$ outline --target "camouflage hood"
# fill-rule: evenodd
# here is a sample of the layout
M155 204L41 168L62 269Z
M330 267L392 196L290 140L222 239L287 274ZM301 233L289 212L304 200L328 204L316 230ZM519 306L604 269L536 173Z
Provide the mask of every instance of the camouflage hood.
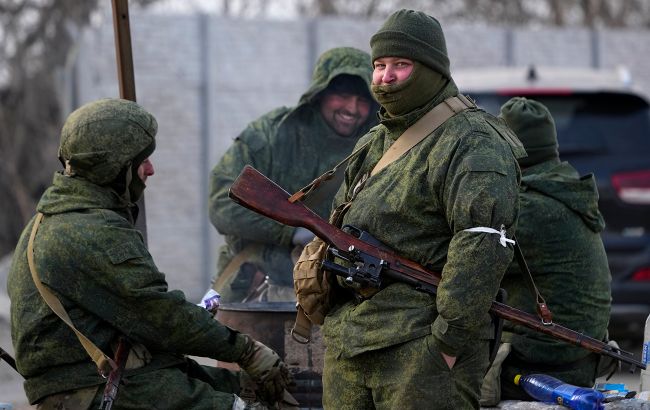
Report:
M598 193L594 174L589 174L581 177L575 169L566 162L553 159L523 170L521 184L523 190L535 190L560 202L579 215L588 228L596 233L603 230L605 225L603 217L598 208Z
M155 137L157 130L157 123L154 117L134 102L118 99L103 99L85 105L73 112L66 121L62 130L59 151L59 158L66 168L66 174L70 176L78 176L100 186L111 184L123 170L139 163L152 153L155 147ZM125 181L125 185L129 186L129 181Z
M335 77L343 74L359 76L365 81L368 87L368 95L371 96L370 87L372 76L372 65L369 54L357 49L350 47L340 47L329 50L323 53L316 63L312 76L310 88L302 95L296 108L312 103L320 92L322 92Z

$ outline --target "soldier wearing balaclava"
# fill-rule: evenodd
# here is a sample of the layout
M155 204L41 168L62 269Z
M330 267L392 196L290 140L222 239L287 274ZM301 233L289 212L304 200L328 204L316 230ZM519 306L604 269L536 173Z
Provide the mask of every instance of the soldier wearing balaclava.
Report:
M519 174L516 157L524 155L522 146L502 122L468 102L399 158L375 174L370 173L382 156L415 123L440 104L457 103L458 90L452 78L444 35L438 20L419 11L401 10L392 14L370 40L374 67L372 90L380 105L380 124L359 140L358 147L368 143L363 152L349 163L343 185L335 198L334 207L350 202L340 221L366 231L399 254L441 274L442 278L435 296L407 284L386 280L380 290L360 288L345 289L342 281L336 293L345 300L329 311L322 329L326 346L323 378L325 407L359 409L389 408L412 409L459 409L478 408L480 383L488 366L489 339L493 338L493 328L488 310L513 255L511 240L517 216L517 198Z

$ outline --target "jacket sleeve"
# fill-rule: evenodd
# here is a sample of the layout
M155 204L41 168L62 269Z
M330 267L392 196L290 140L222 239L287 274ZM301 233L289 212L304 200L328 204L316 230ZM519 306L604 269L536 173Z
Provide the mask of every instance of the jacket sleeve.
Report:
M187 301L182 291L168 291L165 276L157 269L138 232L134 229L111 226L89 227L85 233L71 240L61 239L60 244L73 251L74 259L66 253L44 255L39 270L44 283L62 296L62 303L90 314L80 323L93 323L88 317L100 318L99 327L108 325L132 340L143 344L151 350L200 356L230 362L237 362L250 340L243 335L219 323L206 310ZM92 335L97 329L80 329L84 334Z
M232 145L213 169L210 176L209 211L210 220L220 234L233 235L249 241L287 246L291 245L291 241L295 228L283 225L279 223L240 206L229 198L228 193L231 186L245 165L250 165L266 175L270 175L272 167L282 164L274 164L268 134L275 131L264 117L252 123L237 137Z
M447 262L444 267L436 299L439 314L432 326L432 334L438 346L443 352L455 356L467 342L484 337L480 330L485 329L490 305L498 290L500 282L513 256L512 245L505 247L500 243L500 234L465 231L475 227L486 227L500 230L502 225L507 229L507 237L512 238L517 212L518 168L509 147L501 142L498 136L491 136L473 132L460 140L451 160L442 194L446 215L452 235L448 250Z

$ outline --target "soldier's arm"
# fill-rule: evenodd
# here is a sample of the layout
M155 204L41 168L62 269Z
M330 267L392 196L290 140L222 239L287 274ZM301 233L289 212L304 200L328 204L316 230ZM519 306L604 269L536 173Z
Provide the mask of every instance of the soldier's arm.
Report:
M290 245L295 228L282 225L272 220L255 213L237 204L228 197L228 190L245 165L251 165L265 174L270 174L272 167L284 167L292 164L273 163L270 146L264 132L270 132L269 127L261 126L259 120L247 127L227 151L210 173L209 215L212 223L221 234L234 235L244 239L256 242L285 245Z
M442 272L442 277L437 295L437 305L439 314L432 327L434 338L439 348L448 355L455 356L466 343L481 337L480 331L484 327L490 305L498 290L500 281L513 255L512 246L502 247L499 234L470 232L464 230L476 227L487 227L499 230L502 224L509 229L508 236L512 236L514 223L516 219L517 173L516 165L508 147L493 138L477 134L469 137L467 142L461 142L451 162L443 194L447 217L453 236L449 245L447 262Z
M77 241L85 239L84 243L76 243L77 257L73 259L61 259L49 266L61 267L56 269L41 269L43 282L61 296L66 305L73 305L89 315L97 317L134 342L142 343L153 351L161 351L208 357L224 361L236 361L242 354L248 342L244 336L215 321L210 313L186 300L183 292L177 290L169 291L164 274L159 271L136 230L125 227L104 226L86 228L94 232ZM81 332L92 338L93 330L80 328ZM63 253L60 258L68 258Z

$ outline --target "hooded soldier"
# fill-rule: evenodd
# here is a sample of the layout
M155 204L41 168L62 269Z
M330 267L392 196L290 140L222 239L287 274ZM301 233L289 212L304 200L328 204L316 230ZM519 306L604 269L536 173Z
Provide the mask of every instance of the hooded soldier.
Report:
M195 355L228 362L236 362L262 386L259 394L271 403L279 398L287 381L286 367L273 351L250 338L218 323L208 311L188 302L181 291L168 291L164 274L159 272L134 225L133 203L143 192L146 178L154 172L149 156L154 151L157 126L155 118L134 102L117 99L106 99L84 105L69 116L62 130L59 156L66 168L56 173L52 184L44 193L37 206L38 216L28 223L15 250L8 280L8 291L11 301L12 336L18 370L25 378L24 388L29 402L44 408L97 408L105 381L73 331L47 304L37 288L38 281L58 299L78 330L110 358L119 336L126 336L133 345L124 376L127 383L119 388L116 405L123 409L151 407L180 408L243 408L244 403L236 396L240 391L239 374L222 369L204 368L184 356ZM32 269L28 263L28 245L33 248L34 264Z
M335 306L326 317L322 330L326 347L323 378L325 407L340 409L398 408L403 409L438 409L479 408L479 386L488 365L488 344L493 332L488 310L513 255L510 237L516 221L519 170L515 158L525 154L519 142L501 121L479 109L465 97L460 96L451 75L443 31L437 19L418 11L401 10L392 14L370 40L373 64L372 92L380 104L380 124L359 140L358 146L366 145L361 154L351 161L346 171L345 180L334 201L341 225L352 225L367 232L400 255L442 274L436 296L423 292L408 284L384 280L380 289L354 287L346 290L344 280L336 291L346 301ZM430 128L426 132L408 131L411 136L419 136L423 139L381 170L372 171L391 146L402 144L401 137L416 123L416 129ZM440 118L440 126L430 126Z
M593 173L582 177L569 163L560 161L555 124L547 107L537 101L515 96L501 107L501 116L517 135L528 153L527 157L519 160L522 170L517 238L537 286L554 315L554 321L599 340L604 340L607 334L611 299L610 284L611 278L606 255L600 235L604 227L604 220L598 208L598 193ZM501 375L502 399L532 399L512 381L516 374L542 373L551 375L573 385L592 387L596 376L600 356L545 335L506 322L503 340L511 343L511 350L503 365ZM514 263L502 283L508 294L508 301L511 306L535 314L535 301L524 280L518 264Z
M349 154L359 138L376 122L373 112L376 105L370 94L371 63L369 54L353 48L341 47L326 51L319 58L313 71L312 82L295 107L280 107L251 122L237 138L212 171L210 183L209 212L212 223L225 238L226 244L220 249L216 280L213 285L225 302L239 302L246 298L256 297L265 300L287 301L295 299L292 280L293 261L290 253L296 246L300 248L315 236L305 229L286 226L252 212L234 203L228 196L228 190L245 165L251 165L270 178L287 191L295 192L338 163ZM324 218L328 215L334 191L315 204L310 204L315 212ZM265 294L260 296L254 289L267 277L269 285Z

